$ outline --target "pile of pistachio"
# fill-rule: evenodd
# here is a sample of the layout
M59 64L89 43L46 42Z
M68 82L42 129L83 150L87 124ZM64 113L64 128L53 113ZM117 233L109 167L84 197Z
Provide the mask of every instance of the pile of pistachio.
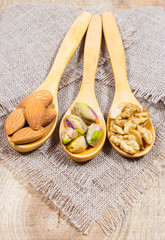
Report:
M108 133L108 137L110 141L127 153L132 154L134 154L139 151L144 149L147 145L151 145L151 144L153 140L152 134L145 126L150 118L149 113L146 109L142 108L130 103L129 103L124 106L125 107L120 108L115 111L111 113L111 117L110 127Z
M98 118L96 114L92 109L91 107L86 104L82 102L76 102L74 106L74 110L76 114L76 115L73 114L66 116L65 121L65 128L62 133L62 139L63 143L71 153L80 153L84 151L89 147L93 147L97 144L103 133L103 129L102 128L98 123Z

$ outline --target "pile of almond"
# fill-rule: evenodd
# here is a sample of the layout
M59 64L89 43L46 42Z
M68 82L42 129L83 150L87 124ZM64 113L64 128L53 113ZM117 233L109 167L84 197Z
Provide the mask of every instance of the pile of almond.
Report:
M4 128L7 135L9 135L12 142L16 144L24 144L33 142L43 137L46 131L45 126L46 126L52 122L55 118L56 117L56 113L55 109L48 107L52 102L53 101L53 97L51 93L47 90L39 90L41 91L36 91L32 93L23 99L18 105L14 111L10 113L5 122Z

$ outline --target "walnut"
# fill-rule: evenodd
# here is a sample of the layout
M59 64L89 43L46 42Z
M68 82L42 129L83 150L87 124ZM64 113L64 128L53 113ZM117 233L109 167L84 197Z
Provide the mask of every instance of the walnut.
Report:
M112 135L110 138L111 142L112 142L117 146L118 146L126 152L132 154L137 153L135 152L139 151L140 148L138 144L135 140L133 134L131 138L131 135L128 136L128 139L124 139L125 137L126 136L116 135Z
M110 119L111 118L112 119L116 119L116 118L122 111L123 107L118 107L120 108L116 108L111 111Z
M133 104L127 103L129 104L126 104L123 108L121 115L121 117L125 119L125 118L129 118L134 114L132 113L136 112L137 106Z
M138 129L141 135L145 142L149 145L151 145L153 138L153 137L150 131L147 129L140 126L138 126Z
M123 108L122 112L123 110L123 112L126 111L130 111L135 112L137 110L137 106L136 105L131 103L127 103Z
M152 142L153 138L151 132L143 126L147 123L147 122L150 116L149 117L149 113L147 110L130 103L128 103L121 109L120 107L120 111L115 112L119 113L113 121L111 121L110 128L108 132L108 137L115 145L119 147L124 151L128 153L133 154L140 150L144 150L144 145L145 141L149 146Z
M150 116L149 117L149 112L146 110L143 111L138 113L135 113L135 118L139 120L139 124L146 124Z
M129 134L130 133L130 129L135 129L136 128L136 124L135 124L131 121L128 120L125 124L124 127L124 134Z
M115 120L115 124L122 128L123 128L127 120L125 119L121 119L123 118L119 115L120 116L117 116Z
M116 146L120 146L121 141L123 140L123 136L119 135L112 135L110 138L110 140L114 143L115 143Z
M123 135L124 133L123 129L117 125L116 125L114 121L111 121L110 127L110 131L114 132L112 133L117 133Z
M137 118L144 117L149 118L149 112L146 110L141 112L135 113L135 117L139 117Z
M130 133L135 136L136 140L136 141L139 145L142 149L143 148L143 144L141 135L139 131L134 129L130 129Z
M126 152L130 154L135 154L138 150L139 152L140 148L138 144L135 140L123 140L122 142L121 140L120 147L120 148L124 150Z
M134 135L130 134L129 135L125 135L124 134L123 139L128 140L135 140L136 142L136 137Z
M133 113L130 111L125 111L120 114L120 115L123 119L127 119L131 117Z

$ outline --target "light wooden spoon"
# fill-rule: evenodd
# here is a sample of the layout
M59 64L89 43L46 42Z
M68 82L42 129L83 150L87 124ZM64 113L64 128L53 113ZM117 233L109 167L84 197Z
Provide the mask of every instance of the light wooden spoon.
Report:
M33 150L41 146L52 134L55 129L57 123L58 117L58 107L57 94L59 82L66 67L70 59L78 46L86 31L92 16L89 12L84 12L77 18L68 31L63 41L62 42L57 54L53 65L48 75L44 81L37 90L48 90L52 93L53 97L53 101L51 105L49 107L55 109L57 114L55 120L51 122L48 126L44 127L46 128L46 134L40 139L34 142L27 144L17 145L12 142L11 141L9 136L7 136L8 141L11 147L20 152L28 152Z
M74 160L79 162L83 162L88 160L92 158L99 153L99 152L102 148L104 144L106 136L106 128L104 118L102 114L99 106L96 99L95 92L94 83L95 85L95 77L98 63L101 44L102 32L102 27L101 16L95 15L94 14L91 21L88 29L85 43L84 56L84 61L83 78L81 87L79 92L75 100L71 106L69 108L65 114L61 122L60 127L60 140L63 148L67 155ZM74 104L79 101L85 103L91 107L96 113L98 117L100 126L101 126L103 130L103 134L96 146L87 149L83 152L82 153L74 154L67 150L66 146L63 144L61 135L65 127L64 121L66 116L71 114L75 114L74 111Z
M114 15L109 11L102 13L103 25L103 29L105 40L107 47L110 59L114 77L115 83L115 93L113 101L110 110L107 122L107 131L109 130L110 122L110 115L112 111L123 106L127 103L131 103L141 107L141 105L135 97L130 89L127 77L126 63L124 50L122 40L120 34ZM125 157L134 158L143 156L149 152L153 146L155 141L155 133L153 125L151 121L152 120L149 120L145 127L149 130L151 131L153 138L152 144L148 146L143 150L136 153L132 155L125 152L118 147L113 143L111 142L112 146L116 149L115 150Z

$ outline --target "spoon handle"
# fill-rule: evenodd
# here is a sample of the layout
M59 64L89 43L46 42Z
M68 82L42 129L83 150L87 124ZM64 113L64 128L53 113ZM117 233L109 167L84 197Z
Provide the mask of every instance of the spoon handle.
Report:
M75 21L70 28L64 38L58 51L53 65L48 75L45 80L39 88L41 91L41 89L45 89L51 91L55 98L56 95L57 97L57 93L59 82L66 67L70 59L78 46L86 31L92 16L89 12L83 12Z
M94 83L95 85L95 77L98 63L101 45L102 33L102 23L101 16L97 15L94 15L91 21L88 29L86 38L85 42L84 55L84 59L83 78L81 88L79 94L79 96L85 96L88 102L96 101Z
M103 24L103 29L105 40L107 47L110 59L113 72L113 74L115 82L115 94L114 99L112 104L113 106L118 102L123 101L128 102L128 101L132 102L136 102L139 104L133 94L129 86L127 77L126 62L123 44L119 30L114 16L112 12L108 11L107 11L102 14Z

